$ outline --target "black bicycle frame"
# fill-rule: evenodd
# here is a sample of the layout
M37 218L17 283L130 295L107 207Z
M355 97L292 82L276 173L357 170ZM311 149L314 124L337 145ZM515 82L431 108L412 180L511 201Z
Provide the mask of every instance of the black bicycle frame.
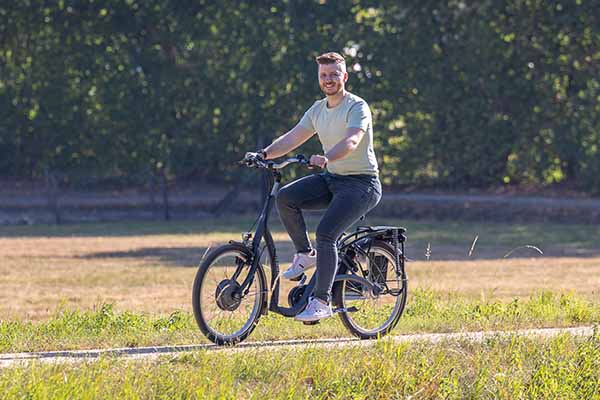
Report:
M404 245L406 240L405 232L405 228L390 226L377 226L373 227L365 226L359 226L356 231L342 237L338 243L338 249L341 251L356 244L358 242L368 239L380 239L392 244L394 251L395 261L398 274L402 273L403 277L403 281L406 281L405 268L405 249ZM363 250L361 246L354 246L354 248L365 255L368 253ZM354 240L350 240L353 236Z
M353 251L357 252L366 257L370 251L370 247L373 239L378 239L391 244L394 250L394 254L396 270L396 275L402 277L403 287L406 287L407 277L405 271L405 249L404 245L406 240L405 232L405 228L393 226L377 226L373 227L367 226L359 226L356 231L342 236L338 242L338 251L345 254L345 250L352 248ZM341 261L346 263L347 267L351 268L354 262L348 258ZM369 247L365 250L359 242L365 242L369 243Z
M271 169L268 177L267 194L257 223L257 227L252 240L251 250L253 257L251 268L240 289L243 294L251 284L259 266L262 255L260 244L263 238L271 261L271 297L268 309L273 312L292 318L303 310L313 290L317 275L313 275L306 286L302 296L293 307L284 307L279 304L280 286L279 267L274 240L268 226L268 221L276 196L281 184L281 173L277 170ZM364 231L358 231L341 238L341 245L344 247L370 236L374 237L385 234L389 230L387 226L385 230L376 231L370 230L356 239L346 244L344 242L349 238ZM334 281L350 280L358 282L371 290L377 289L373 283L362 277L352 274L337 274ZM396 228L397 239L401 239L395 244L402 243L402 252L396 247L396 265L402 264L402 272L404 272L404 245L403 228Z

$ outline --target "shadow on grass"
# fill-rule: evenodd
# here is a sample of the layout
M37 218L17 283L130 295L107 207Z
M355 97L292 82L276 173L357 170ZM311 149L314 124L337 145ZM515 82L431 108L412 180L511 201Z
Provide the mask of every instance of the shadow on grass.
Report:
M180 267L197 267L200 261L208 249L207 247L147 247L134 250L107 252L95 252L78 257L85 260L94 259L148 259L149 262L167 266Z
M544 250L544 255L540 254L534 249L522 246L514 248L507 246L476 248L470 256L468 255L470 248L453 245L440 246L432 245L430 248L429 261L467 261L530 258L546 258L550 264L553 258L564 257L577 257L581 258L600 257L600 249L552 249ZM116 259L146 259L152 263L172 267L197 267L207 251L227 243L215 243L211 248L203 247L145 247L134 250L107 252L94 252L81 256L82 259L103 259L107 258ZM409 261L427 261L427 243L412 243L406 247L406 253ZM277 256L281 263L289 263L293 256L294 248L290 241L276 241Z
M407 255L411 260L427 260L428 256L431 261L499 259L510 253L510 258L569 257L587 258L600 256L600 227L591 225L542 223L520 224L488 222L407 220L398 218L370 217L360 225L400 225L408 228ZM256 216L250 214L198 220L159 222L122 222L63 225L5 226L0 227L0 238L36 238L87 237L134 237L170 235L174 236L222 234L231 239L240 240L240 233L249 230L256 220ZM142 249L124 252L89 254L86 258L101 257L126 258L154 257L160 260L164 259L168 264L194 266L203 254L204 249L149 247ZM273 212L269 221L271 231L275 234L281 233L285 234L276 212ZM307 213L307 224L309 232L314 232L319 222L320 212ZM544 254L540 255L531 245L541 249ZM478 238L472 250L474 238Z
M550 264L552 258L589 258L600 257L600 249L593 249L576 246L540 245L530 245L525 242L521 245L500 244L496 245L476 246L471 253L471 246L449 245L441 245L436 243L422 242L411 242L406 249L406 254L409 259L415 261L466 261L489 260L516 259L525 259L546 258Z
M172 267L197 267L205 254L207 254L207 250L212 250L226 243L218 243L209 248L207 247L147 247L134 250L109 252L95 252L78 257L82 259L104 259L108 258L115 259L132 259L148 259L148 261L161 265ZM293 257L293 248L291 242L276 242L277 254L280 262L286 263Z

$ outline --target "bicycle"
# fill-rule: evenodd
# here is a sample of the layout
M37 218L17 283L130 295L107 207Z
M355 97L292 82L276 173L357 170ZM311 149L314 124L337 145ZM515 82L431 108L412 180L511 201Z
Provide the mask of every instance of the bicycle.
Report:
M293 317L304 310L315 283L315 275L306 283L307 278L305 274L294 280L298 283L288 293L289 308L280 304L280 280L279 265L274 241L268 226L268 221L282 178L281 170L291 164L309 165L308 160L301 154L278 163L251 156L241 161L245 166L267 170L268 183L263 206L255 225L256 231L242 233L242 242L230 240L228 244L210 250L200 263L193 285L192 301L195 319L202 333L210 340L219 345L233 345L247 338L257 325L260 317L270 311L288 317ZM406 238L404 228L393 226L358 226L354 232L342 234L338 241L339 264L332 291L332 303L344 326L353 334L362 339L380 338L390 332L397 324L404 310L407 297L407 280L404 266L405 262L404 245ZM261 262L265 253L271 270L269 290L265 268Z

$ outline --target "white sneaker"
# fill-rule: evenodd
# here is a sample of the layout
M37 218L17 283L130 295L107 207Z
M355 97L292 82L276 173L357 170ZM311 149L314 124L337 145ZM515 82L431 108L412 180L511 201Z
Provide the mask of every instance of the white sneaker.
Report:
M316 266L316 250L314 250L310 253L295 253L291 266L283 273L283 277L287 279L293 279L300 276L307 270Z
M324 318L331 317L333 313L331 306L311 297L305 310L299 314L295 316L295 320L307 322L317 321Z

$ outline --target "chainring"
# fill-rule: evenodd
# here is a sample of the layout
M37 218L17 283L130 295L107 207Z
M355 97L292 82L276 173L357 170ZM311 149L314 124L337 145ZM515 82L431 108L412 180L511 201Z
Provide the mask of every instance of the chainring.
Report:
M290 291L288 295L288 302L291 307L294 307L301 299L304 294L306 287L306 285L300 285L302 286L297 286L290 290Z

